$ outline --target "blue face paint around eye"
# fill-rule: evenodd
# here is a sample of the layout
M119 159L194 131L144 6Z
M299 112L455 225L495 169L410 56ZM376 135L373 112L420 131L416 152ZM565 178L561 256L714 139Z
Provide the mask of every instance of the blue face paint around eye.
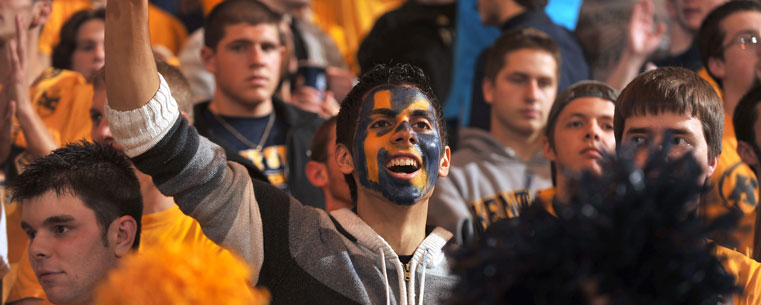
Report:
M429 100L417 88L398 86L385 86L370 92L363 102L354 141L353 157L360 183L363 187L381 193L384 198L399 205L413 205L432 190L438 178L439 164L443 149L434 110Z

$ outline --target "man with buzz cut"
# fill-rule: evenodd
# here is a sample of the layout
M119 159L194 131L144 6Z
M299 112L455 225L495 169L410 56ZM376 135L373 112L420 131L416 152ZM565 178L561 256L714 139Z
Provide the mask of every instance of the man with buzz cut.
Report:
M33 162L10 185L14 200L23 206L21 226L29 238L28 257L35 274L50 301L54 304L79 305L92 304L94 291L96 287L126 254L137 249L140 243L142 203L139 183L128 159L112 146L84 142L80 144L71 144Z
M446 140L441 107L420 69L407 65L390 67L380 66L364 75L342 103L337 122L336 160L349 185L356 212L343 208L328 214L323 210L305 206L276 187L251 179L241 164L227 161L220 147L200 136L181 117L169 88L153 63L147 28L148 0L108 1L106 24L106 82L108 103L106 112L112 134L140 171L151 176L161 193L174 197L183 212L197 219L206 235L215 242L240 254L252 267L252 283L270 290L274 304L436 304L445 299L456 279L450 276L443 248L452 235L444 229L425 226L428 202L437 180L448 173L450 153Z
M459 148L453 155L449 176L439 182L431 200L432 207L429 211L429 220L432 224L441 226L454 233L458 244L465 244L473 236L473 224L486 225L496 217L516 217L518 202L528 202L530 193L551 186L550 164L542 152L542 141L546 121L556 95L561 58L558 47L551 37L533 28L505 31L489 49L486 58L486 74L482 85L485 99L491 106L491 125L488 132L478 128L468 128L460 131L458 140ZM491 215L474 220L469 216L473 214ZM513 192L520 189L526 192Z
M201 58L206 69L214 75L216 89L211 100L195 105L194 125L199 133L225 149L228 159L247 165L248 171L264 174L268 182L302 200L321 198L320 190L310 184L303 171L309 159L308 152L313 133L323 122L316 114L306 112L284 102L273 95L284 77L281 73L286 52L284 36L280 29L281 16L260 2L253 0L227 0L217 5L206 17L204 25L204 45L201 50ZM307 204L324 207L321 199Z
M709 183L709 192L705 194L700 213L702 217L711 220L730 210L740 210L745 216L741 219L739 228L729 234L715 234L711 237L717 242L758 260L761 254L753 252L753 244L760 236L754 236L754 226L758 201L758 179L751 169L743 162L737 152L738 146L732 121L738 101L750 90L753 84L759 81L756 74L761 63L761 48L758 44L761 36L761 3L750 1L730 1L718 7L706 16L701 26L696 39L701 60L707 71L720 87L723 94L723 109L726 116L724 123L724 132L721 142L723 151L719 157L715 173Z

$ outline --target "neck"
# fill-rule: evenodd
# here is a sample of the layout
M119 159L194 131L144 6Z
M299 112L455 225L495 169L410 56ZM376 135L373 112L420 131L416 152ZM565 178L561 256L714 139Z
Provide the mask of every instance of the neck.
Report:
M670 40L668 48L668 53L671 55L676 55L680 54L684 52L691 47L694 38L694 34L683 27L679 25L674 25L670 32Z
M501 16L501 20L500 25L505 23L512 18L526 11L526 8L525 8L514 1L505 1Z
M331 212L329 211L337 210L342 208L346 208L350 209L354 206L351 203L340 199L333 196L327 188L324 188L323 191L324 194L326 207L325 206L326 211Z
M143 200L143 215L156 213L167 210L175 204L173 198L165 196L157 189L153 182L151 177L136 170L136 175L140 183L141 193Z
M37 27L29 30L28 35L27 43L25 47L26 51L27 66L26 77L27 84L31 85L34 81L50 64L50 57L39 52L39 38L41 30L41 27ZM11 71L11 64L4 55L0 59L0 77L6 77ZM6 54L8 45L5 40L0 47L0 53L2 54Z
M428 205L428 198L411 206L400 206L390 202L384 198L377 198L381 195L372 195L368 196L364 191L358 189L357 208L357 214L364 221L379 235L385 240L398 255L411 255L424 239Z
M569 182L563 174L561 169L559 169L556 164L556 174L555 172L556 177L555 196L554 200L560 203L566 203L570 202L571 197L569 187Z
M217 87L214 98L210 103L209 108L212 112L219 115L239 117L262 117L270 114L273 110L273 105L272 98L255 103L246 103L233 98L220 92L219 87Z
M535 131L529 134L522 134L506 128L500 128L497 126L497 118L492 118L492 123L491 134L503 144L513 150L521 161L526 162L531 161L541 148L542 143L541 142L543 130Z
M724 107L725 117L733 118L734 111L739 101L745 93L745 91L736 89L731 86L727 86L727 84L724 84Z

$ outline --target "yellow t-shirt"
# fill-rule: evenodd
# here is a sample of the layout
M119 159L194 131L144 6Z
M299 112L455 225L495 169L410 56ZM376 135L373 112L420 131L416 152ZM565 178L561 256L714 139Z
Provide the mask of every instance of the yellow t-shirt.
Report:
M711 236L716 242L725 246L728 238L736 240L738 244L737 251L753 258L754 232L756 213L756 206L758 202L758 181L752 169L741 160L737 152L737 142L731 118L725 118L724 134L722 140L722 151L715 171L709 182L711 188L702 198L700 206L701 214L707 222L719 216L728 212L730 208L739 208L744 214L740 221L738 228L728 236Z
M58 146L71 142L75 142L83 139L89 140L92 127L89 112L92 102L93 88L79 73L73 71L47 68L30 88L30 97L37 113L53 137ZM20 129L15 129L19 131L14 136L14 142L17 146L26 147L26 141Z
M151 39L153 45L161 45L167 48L176 55L179 51L187 37L187 31L182 23L175 17L150 3L149 8L149 27ZM60 37L60 31L64 23L76 12L85 9L92 9L93 7L91 0L66 0L64 1L53 1L52 10L49 20L46 23L40 36L39 49L43 54L51 55L54 47L58 44Z
M207 238L203 233L200 226L197 221L181 212L176 205L171 208L161 212L150 214L142 215L142 227L139 253L144 247L153 247L175 242L180 242L192 245L192 247L202 247L212 249L219 252L219 256L229 256L232 254ZM45 300L43 304L50 304L46 299L43 289L39 284L28 259L22 259L16 281L13 285L7 299L8 302L16 301L27 298L36 298ZM28 256L26 252L24 257Z
M743 295L733 295L733 305L756 305L761 304L761 264L740 253L721 246L717 246L715 255L719 258L726 272L735 276L735 284L743 288Z
M402 5L406 1L402 0L365 0L361 1L351 0L325 0L321 1L313 1L312 6L314 13L314 17L313 22L325 32L332 37L342 54L354 73L359 73L359 67L356 56L360 43L365 36L371 29L376 21L381 15Z

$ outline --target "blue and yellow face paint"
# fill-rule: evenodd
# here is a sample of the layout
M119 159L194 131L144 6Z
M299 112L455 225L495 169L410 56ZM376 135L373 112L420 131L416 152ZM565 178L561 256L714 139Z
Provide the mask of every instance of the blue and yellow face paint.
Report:
M444 150L440 136L434 108L422 92L415 88L402 86L384 86L371 91L363 101L354 140L353 158L360 183L364 187L380 193L387 199L399 205L412 205L433 189L438 178L440 159Z

